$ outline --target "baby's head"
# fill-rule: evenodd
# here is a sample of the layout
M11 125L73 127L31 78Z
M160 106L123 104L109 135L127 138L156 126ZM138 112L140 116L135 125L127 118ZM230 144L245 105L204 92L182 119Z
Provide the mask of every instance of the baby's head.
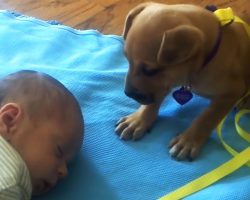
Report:
M0 80L0 133L16 150L24 160L29 170L33 187L33 194L38 195L46 192L54 186L59 180L67 175L67 165L74 157L81 147L83 136L83 119L79 105L77 101L72 94L60 82L45 74L32 71L19 71L19 72L11 74Z

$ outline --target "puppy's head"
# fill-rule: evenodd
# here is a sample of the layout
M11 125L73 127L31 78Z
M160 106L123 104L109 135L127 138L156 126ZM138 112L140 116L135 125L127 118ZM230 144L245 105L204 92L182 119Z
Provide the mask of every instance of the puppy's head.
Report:
M184 16L176 17L177 13L170 10L166 9L165 5L150 3L141 4L130 11L126 19L123 34L125 41L124 51L129 63L129 69L126 77L125 90L125 94L143 104L150 104L165 96L171 87L182 84L186 81L190 68L188 67L194 64L195 57L197 57L200 50L203 39L203 34L199 29L191 25L191 24Z

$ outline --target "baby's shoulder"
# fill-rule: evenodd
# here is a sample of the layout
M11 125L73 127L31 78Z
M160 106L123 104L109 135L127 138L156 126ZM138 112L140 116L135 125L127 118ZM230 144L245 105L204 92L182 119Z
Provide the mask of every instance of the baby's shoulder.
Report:
M0 188L0 193L6 190L13 188L21 188L21 190L31 192L31 183L29 173L25 163L20 156L12 146L0 136Z

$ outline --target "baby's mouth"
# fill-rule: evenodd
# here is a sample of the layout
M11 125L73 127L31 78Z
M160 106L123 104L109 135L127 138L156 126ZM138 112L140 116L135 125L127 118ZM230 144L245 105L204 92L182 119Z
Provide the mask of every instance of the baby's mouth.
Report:
M47 181L44 181L42 182L41 193L45 193L49 191L53 186L54 184L51 183Z
M41 180L40 183L35 186L33 193L34 196L37 196L47 192L55 185L45 180Z

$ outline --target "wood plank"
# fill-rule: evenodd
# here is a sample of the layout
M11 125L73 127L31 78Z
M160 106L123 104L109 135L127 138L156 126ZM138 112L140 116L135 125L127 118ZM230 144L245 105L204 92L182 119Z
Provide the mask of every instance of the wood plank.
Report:
M27 15L32 16L46 20L56 20L66 25L79 29L96 29L106 34L121 34L126 16L129 10L140 3L148 1L146 0L0 0L0 9L7 9L16 11ZM186 3L190 3L202 6L205 6L209 4L213 4L221 8L231 6L235 12L249 23L250 23L250 0L167 0L156 0L156 2L169 3L167 4Z
M142 2L148 2L145 0L123 0L103 10L87 20L80 23L76 25L76 28L81 29L89 29L93 28L98 30L106 34L116 34L120 35L122 32L124 21L128 11L137 5ZM231 6L235 11L238 15L242 17L250 23L250 6L249 0L219 0L221 1L215 0L207 0L199 1L195 0L191 0L187 2L194 4L199 5L204 7L212 4L217 6L223 8ZM178 1L174 0L168 0L168 4L174 4ZM163 4L167 0L159 0L156 2L162 2ZM179 3L188 3L184 0L180 0ZM248 4L249 6L243 6Z

